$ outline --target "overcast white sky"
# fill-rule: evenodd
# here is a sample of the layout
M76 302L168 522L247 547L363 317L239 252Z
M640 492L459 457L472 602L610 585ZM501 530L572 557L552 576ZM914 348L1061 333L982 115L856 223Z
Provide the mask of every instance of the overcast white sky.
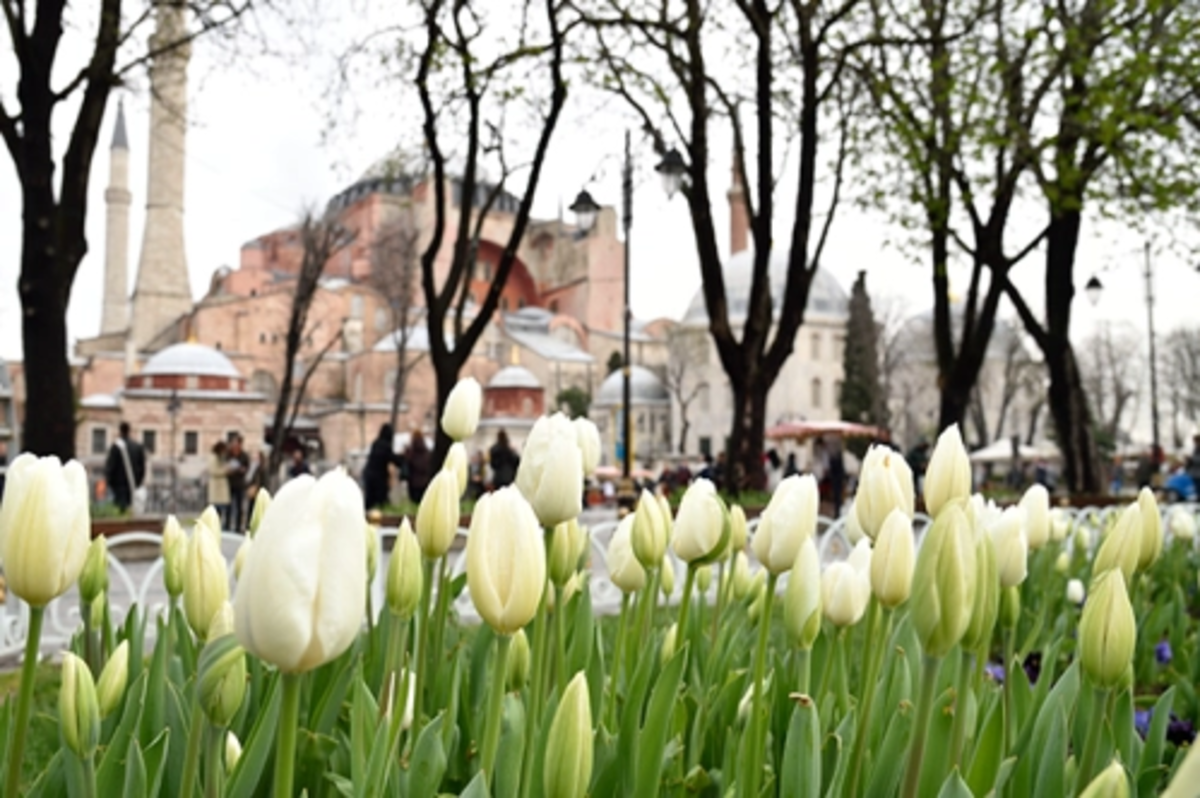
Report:
M401 126L419 124L417 113L395 108L386 88L372 88L357 100L361 113L340 119L333 135L328 137L329 58L314 57L302 64L265 58L235 59L232 69L228 53L199 41L193 55L186 171L186 247L194 293L202 295L215 268L237 265L242 242L294 221L305 205L320 205L396 144ZM632 251L632 297L637 317L680 316L699 286L700 279L683 199L668 203L650 169L654 157L647 141L634 154L640 161ZM845 208L834 225L824 264L848 290L857 270L866 269L872 296L900 298L914 313L930 306L929 271L897 251L907 234L881 216ZM596 109L572 104L564 115L535 205L541 215L554 215L599 168L600 178L589 186L600 203L615 203L619 197L620 108ZM1127 320L1143 331L1146 325L1139 237L1114 221L1085 228L1078 267L1081 294L1075 314L1078 338L1099 320ZM96 334L99 326L104 244L104 191L108 181L108 146L116 110L115 100L110 106L93 174L88 227L90 250L74 284L68 327L72 338ZM16 289L20 248L20 196L8 153L0 161L0 357L21 358L20 308ZM116 94L125 98L131 152L130 181L133 197L129 268L131 287L140 248L144 212L149 99L142 78L137 85ZM1195 324L1200 277L1173 253L1157 257L1158 334L1181 324ZM1041 309L1040 258L1019 265L1015 278L1035 308ZM1082 298L1082 282L1101 268L1107 291L1095 309ZM11 63L0 59L0 91L7 98L13 84ZM715 210L720 231L727 234L727 211L723 204ZM1040 208L1030 207L1022 212L1030 221L1040 219ZM725 179L727 164L714 164L714 178ZM965 275L956 273L953 279L965 289ZM788 220L782 211L780 241Z

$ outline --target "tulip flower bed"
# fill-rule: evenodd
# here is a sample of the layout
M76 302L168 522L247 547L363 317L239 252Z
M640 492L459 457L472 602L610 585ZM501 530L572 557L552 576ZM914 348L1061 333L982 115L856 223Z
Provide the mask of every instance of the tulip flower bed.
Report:
M665 500L645 494L608 540L604 562L590 562L588 533L578 523L581 482L600 451L594 427L555 416L539 420L527 441L516 485L483 497L474 508L461 569L450 558L464 482L458 451L431 483L412 524L402 524L384 574L386 607L369 607L368 586L380 564L377 530L364 524L359 488L342 472L290 481L271 499L261 492L230 583L214 514L205 512L188 535L172 520L164 528L162 578L170 600L161 616L133 610L117 625L109 609L106 543L88 543L80 467L23 456L13 463L0 519L0 542L10 589L33 608L21 688L0 713L7 795L254 796L630 796L1056 796L1195 795L1200 784L1200 759L1188 753L1200 679L1194 510L1179 506L1162 513L1149 492L1116 513L1051 513L1046 493L1036 487L1003 512L971 493L969 464L956 429L941 436L928 468L923 497L932 521L913 519L913 481L902 458L887 449L870 450L847 522L817 539L817 486L810 476L783 481L755 525L698 479L672 512ZM27 747L41 618L47 603L78 583L82 624L63 662L56 710L62 748L34 767ZM479 388L467 382L452 394L442 425L459 439L474 433ZM617 616L597 618L592 591L603 578L621 592ZM461 624L452 608L465 592L483 623Z

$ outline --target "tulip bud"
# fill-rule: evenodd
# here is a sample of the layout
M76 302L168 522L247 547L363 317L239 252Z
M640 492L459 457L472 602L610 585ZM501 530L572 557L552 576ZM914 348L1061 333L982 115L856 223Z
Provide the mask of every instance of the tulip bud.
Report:
M513 635L506 661L506 689L511 692L523 690L528 681L531 661L528 639L522 628Z
M590 537L590 532L588 527L575 523L569 526L573 550L573 560L576 564L577 569L586 564L585 557L589 549Z
M457 476L453 471L442 470L432 478L420 503L416 517L416 533L423 555L430 560L444 556L449 549L457 532L460 515L460 500L461 492Z
M465 494L468 486L468 455L465 445L460 442L454 442L448 449L443 461L442 470L451 471L456 475L456 483L460 491L459 499Z
M393 548L389 561L386 585L386 598L390 612L402 620L410 619L417 609L424 584L424 577L422 569L422 556L419 545L407 518L405 518L398 529Z
M453 441L461 441L471 437L475 432L480 418L482 403L482 389L479 383L471 376L458 381L447 398L441 421L442 428Z
M931 516L935 516L948 501L959 499L967 499L971 491L971 465L957 424L952 424L940 434L928 464L924 481L924 497L926 509Z
M754 583L750 574L748 560L744 552L739 551L733 560L732 573L732 589L735 600L741 601L749 595Z
M1192 512L1182 507L1177 506L1172 511L1169 518L1169 527L1173 537L1178 540L1184 541L1189 543L1194 540L1196 532L1196 524L1195 517Z
M197 667L197 688L200 705L206 716L213 725L223 728L229 725L244 700L247 684L247 669L244 652L233 635L226 635L209 641L201 651Z
M869 586L872 558L872 545L871 541L864 539L854 546L846 562L864 577L867 581Z
M1076 605L1082 605L1085 600L1085 589L1083 583L1078 579L1072 579L1068 581L1066 589L1066 597L1069 602Z
M1051 532L1051 525L1049 511L1049 494L1045 487L1039 484L1035 484L1026 490L1020 501L1019 506L1024 515L1024 525L1029 549L1036 550L1042 548L1049 540Z
M571 519L554 527L550 534L549 558L547 564L551 581L556 587L561 587L576 573L579 559L578 548L579 525L576 519Z
M1142 519L1142 532L1139 550L1138 570L1143 571L1148 569L1156 562L1160 555L1163 547L1162 517L1156 500L1152 491L1144 486L1139 493L1137 502Z
M1060 509L1056 508L1050 511L1050 538L1052 541L1059 542L1064 540L1070 531L1071 523L1070 517Z
M74 654L68 652L63 655L61 682L58 707L60 731L66 744L79 758L90 759L99 744L100 730L100 710L93 677L86 663Z
M101 629L104 625L107 606L106 599L106 592L101 592L91 603L89 607L90 617L90 622L93 629Z
M170 514L165 521L162 537L162 552L164 560L163 571L164 586L170 598L177 598L183 593L183 574L187 556L187 538L175 516Z
M847 540L853 547L866 536L859 522L853 499L850 504L844 519L844 532Z
M858 521L865 535L873 540L877 537L888 514L894 509L898 509L911 518L914 513L914 490L911 470L902 455L888 447L877 445L869 449L861 466L859 484L854 503Z
M235 622L233 608L230 602L225 601L214 614L209 624L209 640L214 640L220 637L234 634Z
M584 583L584 576L578 571L573 573L561 589L561 602L564 609L573 597L582 590ZM548 596L554 591L548 591Z
M713 483L702 478L694 481L689 487L682 498L676 520L673 547L677 556L685 563L705 564L717 560L727 547L730 535L728 515Z
M752 582L751 587L749 592L752 597L747 613L748 620L753 623L758 621L761 616L764 605L764 598L766 593L765 586L765 571L759 571Z
M676 579L675 567L673 561L666 557L660 570L660 589L664 597L668 599L673 595L675 589Z
M1080 658L1083 670L1098 688L1111 688L1118 686L1126 669L1132 661L1136 639L1136 623L1121 570L1110 569L1100 573L1094 581L1079 624Z
M815 535L819 501L819 494L815 478L811 474L803 476L795 475L786 478L778 485L760 519L758 528L751 543L752 550L760 563L772 573L778 575L790 569L794 562L804 539Z
M748 526L744 510L741 505L735 504L730 507L730 539L728 551L731 555L745 550L748 537Z
M663 523L663 527L665 534L665 548L669 548L673 542L675 530L676 520L669 501L665 495L658 493L655 497L662 515Z
M43 607L74 585L82 571L91 537L91 526L87 476L78 460L61 464L57 457L39 457L26 453L18 456L7 469L3 502L0 506L0 558L3 562L7 589L33 607Z
M579 448L576 428L561 412L538 419L530 432L525 444L516 477L516 485L531 505L542 527L549 528L579 515L582 509L582 493L584 480L583 455Z
M595 472L600 460L602 447L599 432L594 422L584 417L573 419L573 424L575 428L577 437L577 444L581 452L583 465L583 475L588 478Z
M1055 571L1064 575L1069 571L1071 562L1070 554L1066 551L1061 551L1056 558L1055 563Z
M294 478L282 487L267 512L248 555L234 601L236 636L242 647L286 673L304 673L338 657L352 644L360 632L366 605L365 541L362 531L364 512L362 493L355 482L339 467L315 479L307 475Z
M632 545L635 556L645 569L657 568L662 562L666 548L668 536L660 506L655 498L648 491L643 490L634 513L634 522L632 532Z
M247 536L252 537L256 534L269 507L272 499L270 492L264 487L260 487L255 494L253 505L247 529Z
M673 623L666 632L661 646L660 655L660 666L665 666L674 655L676 651L676 646L678 631L678 623Z
M586 674L581 671L573 677L563 694L549 729L543 767L543 794L548 798L584 798L591 780L593 763L594 732L592 724L591 705Z
M975 570L974 599L970 620L961 642L964 651L976 651L990 643L999 612L1000 590L995 550L990 534L981 530L976 532L974 545L975 557Z
M785 628L793 642L803 650L810 649L820 631L822 612L822 580L818 553L814 539L809 537L802 543L790 573L784 600L783 615Z
M825 616L838 628L855 625L862 617L868 604L871 590L869 582L864 575L847 562L835 562L827 567L821 578L821 603Z
M1124 769L1118 760L1114 760L1108 767L1093 779L1079 795L1079 798L1127 798L1130 794L1128 779Z
M235 578L240 580L242 573L252 542L252 538L246 537L236 552L233 565Z
M974 582L976 567L973 534L961 503L951 502L943 508L926 534L918 553L914 576L914 588L910 601L910 614L914 628L927 655L936 658L944 657L963 637L969 624L975 599Z
M1087 552L1092 548L1093 538L1091 531L1086 527L1082 526L1078 526L1075 531L1073 543L1075 548L1080 551Z
M1016 586L1002 588L1000 595L1000 607L999 620L1002 628L1012 630L1016 628L1020 618L1021 606L1020 589Z
M1011 507L1004 511L1000 519L992 528L991 532L995 549L998 573L1001 586L1005 588L1017 586L1023 583L1027 575L1027 558L1029 549L1022 522L1022 514L1019 508Z
M752 681L739 702L736 719L737 726L744 727L749 719L753 704L754 685ZM767 673L762 685L762 694L765 696L770 696L774 673L773 670Z
M208 505L201 514L197 520L193 530L194 535L198 528L202 527L217 537L218 541L223 530L220 516L213 505Z
M516 488L507 487L483 496L475 506L466 548L467 582L473 604L483 619L499 634L510 635L530 622L538 609L546 584L546 555L541 529L531 506Z
M86 603L91 604L100 593L106 592L108 585L107 539L102 535L92 540L86 554L83 568L80 574L78 587L81 599Z
M214 615L227 600L229 587L226 562L214 537L198 525L189 541L187 559L184 571L184 609L189 625L200 640L207 640L209 624Z
M696 573L696 586L701 594L707 593L711 586L712 580L712 565L705 565L697 568Z
M912 529L912 521L899 510L893 510L886 518L876 542L870 565L870 578L872 591L883 607L895 608L907 600L911 592L915 552L915 544Z
M625 594L635 593L644 587L646 578L645 571L633 552L631 539L635 521L635 514L628 514L620 522L610 541L606 556L606 563L611 581Z
M225 738L224 761L226 772L232 772L240 758L242 754L242 747L237 737L232 731L228 731Z
M106 718L116 710L124 694L127 685L129 668L129 642L125 639L114 651L103 668L99 679L96 684L96 692L100 718Z
M371 523L364 523L364 532L366 539L366 567L368 582L373 582L378 569L378 560L380 552L380 542L377 527Z
M1100 574L1107 570L1118 568L1122 573L1127 584L1133 577L1140 558L1143 532L1144 528L1141 512L1138 503L1131 503L1120 515L1115 526L1104 539L1097 552L1093 564L1093 574Z

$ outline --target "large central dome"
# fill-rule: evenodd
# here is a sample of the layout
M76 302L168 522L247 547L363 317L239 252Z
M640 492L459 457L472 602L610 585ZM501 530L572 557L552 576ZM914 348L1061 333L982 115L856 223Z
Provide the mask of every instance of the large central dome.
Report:
M730 257L723 268L730 325L738 326L745 321L753 273L754 260L752 251L745 250ZM847 316L848 294L830 273L818 268L811 283L806 312L841 318ZM773 251L768 266L774 318L779 316L788 273L788 257L783 251ZM693 297L681 322L685 325L707 326L709 321L702 288Z

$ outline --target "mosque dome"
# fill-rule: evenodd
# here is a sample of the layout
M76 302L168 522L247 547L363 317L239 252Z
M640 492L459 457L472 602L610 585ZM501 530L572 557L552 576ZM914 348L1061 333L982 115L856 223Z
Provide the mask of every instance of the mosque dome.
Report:
M146 363L140 373L145 376L167 375L224 377L238 379L241 375L227 356L212 347L194 343L179 343L166 348L153 355Z
M630 370L630 387L631 401L632 405L664 404L670 401L669 393L655 373L649 369L638 365L633 365ZM620 406L623 401L623 372L619 368L605 379L598 390L592 404L599 407Z
M487 386L490 389L500 389L519 388L540 390L542 386L534 374L528 369L519 365L510 365L501 369L492 377Z
M739 325L745 321L753 274L754 258L752 251L744 250L729 258L723 268L730 324ZM824 269L817 269L810 287L806 312L845 318L848 313L848 294L833 276ZM789 266L787 252L773 249L768 266L773 311L777 319L782 306L782 299L786 284ZM685 325L708 326L708 317L702 288L694 296L680 322Z

